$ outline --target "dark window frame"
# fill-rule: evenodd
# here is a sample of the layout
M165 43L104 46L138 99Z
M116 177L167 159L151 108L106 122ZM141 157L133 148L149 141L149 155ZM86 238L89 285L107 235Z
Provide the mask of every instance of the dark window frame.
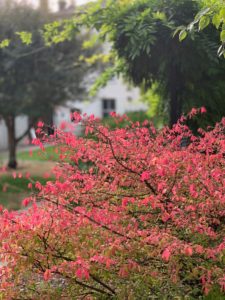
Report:
M102 116L104 117L108 117L111 112L115 112L116 110L116 99L114 98L103 98L102 101Z

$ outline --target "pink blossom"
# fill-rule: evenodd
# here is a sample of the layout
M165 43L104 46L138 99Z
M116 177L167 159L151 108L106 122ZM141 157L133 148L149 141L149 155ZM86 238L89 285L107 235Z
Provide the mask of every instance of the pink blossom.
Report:
M150 178L150 172L148 171L144 171L141 175L141 180L144 181L151 179Z
M49 281L49 280L51 277L51 272L48 268L44 273L44 279L45 281Z
M45 124L41 121L38 121L37 126L37 127L42 128L44 125Z
M162 259L167 262L170 260L171 253L169 249L167 248L163 251L162 255Z
M203 114L207 112L206 108L204 106L200 108L201 115L202 114Z

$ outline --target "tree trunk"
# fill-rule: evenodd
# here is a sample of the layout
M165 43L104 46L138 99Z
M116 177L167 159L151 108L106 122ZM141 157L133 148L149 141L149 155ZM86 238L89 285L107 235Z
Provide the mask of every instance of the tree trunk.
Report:
M170 105L169 110L170 108L169 119L169 123L170 127L177 123L178 120L181 116L182 110L182 89L183 91L182 77L177 67L172 65L171 69L169 85L170 93Z
M17 168L16 153L16 146L17 144L15 134L15 116L8 116L5 120L8 132L8 144L9 156L8 167L10 168L15 169Z
M175 90L172 94L171 92L170 107L169 124L171 128L174 124L176 124L178 120L181 116L182 111L181 110L181 102L177 91Z

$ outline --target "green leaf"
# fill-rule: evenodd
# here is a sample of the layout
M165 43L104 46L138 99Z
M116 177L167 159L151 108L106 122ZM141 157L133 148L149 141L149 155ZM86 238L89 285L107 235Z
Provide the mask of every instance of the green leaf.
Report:
M186 37L187 35L187 31L186 30L182 30L179 35L179 41L183 41Z
M212 19L212 22L214 26L218 29L221 23L221 20L220 15L216 14L215 14Z
M225 42L225 30L222 30L220 34L220 38L223 43Z
M199 31L202 30L208 26L210 22L210 17L208 16L202 16L199 22Z
M184 26L180 26L178 27L177 27L175 31L173 33L172 37L174 38L177 34L179 32L186 29L186 27Z

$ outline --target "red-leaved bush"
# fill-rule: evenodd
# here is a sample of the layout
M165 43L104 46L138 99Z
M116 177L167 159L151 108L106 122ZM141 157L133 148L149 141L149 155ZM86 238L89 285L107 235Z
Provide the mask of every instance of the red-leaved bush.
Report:
M198 135L193 135L191 131L185 124L185 116L171 129L166 127L158 131L147 121L141 124L128 121L125 128L111 130L91 116L82 118L76 112L73 116L74 123L83 123L87 137L77 137L71 133L57 130L49 140L56 145L59 157L59 162L55 170L56 180L49 182L44 186L37 182L38 194L24 200L24 204L33 203L28 209L18 213L2 210L0 220L0 253L1 257L0 280L0 294L3 299L120 299L173 299L185 296L189 299L196 299L216 288L222 295L225 291L225 124L225 119L207 131L199 130ZM113 116L116 122L124 121L125 117ZM43 137L42 128L39 128L39 135ZM34 142L43 146L39 139ZM196 114L198 110L193 110L191 114Z

